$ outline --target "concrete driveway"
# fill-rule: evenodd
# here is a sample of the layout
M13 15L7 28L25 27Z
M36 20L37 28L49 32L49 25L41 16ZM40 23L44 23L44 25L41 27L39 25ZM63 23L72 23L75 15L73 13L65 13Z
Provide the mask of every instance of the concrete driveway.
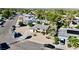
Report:
M42 44L52 44L53 39L47 39L46 36L41 33L38 33L30 32L30 28L28 28L25 26L26 27L21 27L16 29L16 32L18 32L22 34L23 36L27 34L27 35L31 35L33 37L29 39L28 40L30 41ZM33 35L36 34L36 36Z

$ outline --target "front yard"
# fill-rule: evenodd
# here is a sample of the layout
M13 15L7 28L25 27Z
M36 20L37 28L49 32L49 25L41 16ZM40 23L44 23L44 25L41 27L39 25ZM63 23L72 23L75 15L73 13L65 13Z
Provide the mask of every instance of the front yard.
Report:
M53 40L51 39L52 38L46 35L41 34L43 33L34 32L30 32L30 28L27 26L24 27L16 28L16 32L18 32L22 34L23 35L27 34L28 35L29 34L33 37L28 40L31 41L39 43L46 44L49 43L47 44L52 44L53 42ZM47 38L48 37L50 38Z

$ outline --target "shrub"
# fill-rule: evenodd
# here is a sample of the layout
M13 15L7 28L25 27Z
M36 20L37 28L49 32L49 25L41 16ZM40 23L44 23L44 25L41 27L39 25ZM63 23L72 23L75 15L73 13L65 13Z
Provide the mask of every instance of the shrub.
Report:
M71 44L68 44L69 49L71 46L72 48Z
M44 23L44 25L49 25L46 23Z
M37 21L37 24L43 24L39 21Z
M31 27L34 26L32 23L27 24Z
M44 35L45 35L45 32L40 32Z
M79 46L79 39L77 39L77 37L72 36L70 37L69 37L68 41L69 39L68 44L69 42L71 46L75 48L78 48Z
M19 22L19 25L21 26L25 26L27 25L23 24L23 22Z
M54 41L55 41L54 44L59 44L59 39L56 35L54 38L55 38Z
M23 22L19 22L19 25L22 26L23 26Z
M75 28L79 29L79 25L78 24Z
M35 33L34 36L37 36Z

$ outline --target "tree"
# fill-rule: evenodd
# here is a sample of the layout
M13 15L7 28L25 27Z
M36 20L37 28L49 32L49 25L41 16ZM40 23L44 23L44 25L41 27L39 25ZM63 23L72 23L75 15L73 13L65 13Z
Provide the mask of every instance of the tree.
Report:
M69 22L72 22L75 17L75 13L76 14L74 10L67 10L66 12L67 18L65 19L70 20L72 20Z
M56 35L54 38L55 43L54 41L54 44L59 44L59 39Z
M45 11L47 10L41 9L36 9L34 12L38 19L45 19Z
M78 38L74 36L70 36L68 40L68 45L72 46L70 47L78 48L79 46L79 39Z
M9 18L12 14L11 10L7 9L6 9L2 11L2 16L6 18Z
M78 24L75 28L79 29L79 25Z
M21 26L26 26L26 24L22 24L24 23L20 21L19 24Z

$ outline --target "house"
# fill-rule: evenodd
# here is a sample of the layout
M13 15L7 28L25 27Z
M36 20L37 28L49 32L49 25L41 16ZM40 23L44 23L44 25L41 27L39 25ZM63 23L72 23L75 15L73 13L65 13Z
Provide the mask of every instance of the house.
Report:
M26 13L23 14L18 16L18 20L22 21L24 24L32 23L36 21L34 20L36 20L34 15L30 14L24 14Z
M19 27L19 22L23 22L23 24L27 24L32 23L36 21L35 16L31 14L22 14L21 16L21 13L18 17L18 19L16 23L16 27Z
M69 26L72 27L77 27L75 26L79 25L79 17L75 17L72 21Z
M31 14L23 14L23 23L25 24L32 23L36 21L35 16Z
M36 31L41 32L45 32L46 34L46 30L50 27L47 25L36 25L31 28L31 32L38 32Z
M75 19L73 19L74 22L79 25L79 17L75 17Z
M70 37L68 36L77 36L75 37L79 38L79 29L71 28L60 28L58 31L58 38L61 40L66 40Z

